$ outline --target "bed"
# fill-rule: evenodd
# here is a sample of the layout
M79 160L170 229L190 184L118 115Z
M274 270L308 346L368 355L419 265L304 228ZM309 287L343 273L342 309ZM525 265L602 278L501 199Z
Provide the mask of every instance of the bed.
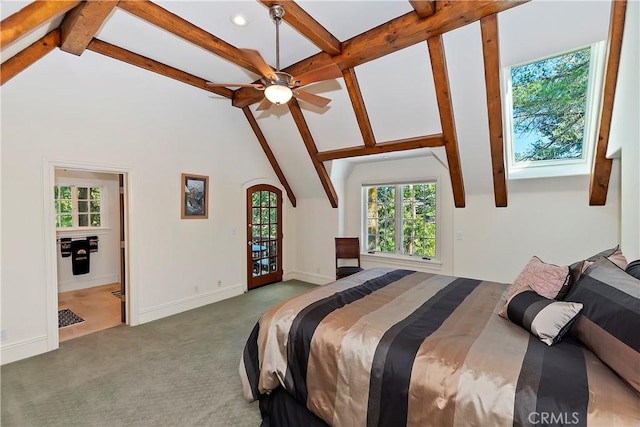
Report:
M265 426L323 426L464 426L591 425L613 426L640 425L640 395L580 342L568 334L557 344L548 346L526 330L497 315L505 304L507 284L389 268L373 268L311 290L273 307L260 318L247 341L240 364L244 396L248 401L259 400Z

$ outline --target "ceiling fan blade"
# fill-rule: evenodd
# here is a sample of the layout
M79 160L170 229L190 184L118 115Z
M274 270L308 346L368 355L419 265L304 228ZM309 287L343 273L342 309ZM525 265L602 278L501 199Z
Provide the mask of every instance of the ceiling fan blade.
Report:
M293 96L296 98L309 103L320 108L323 108L328 105L331 99L316 95L308 92L302 91L293 91Z
M256 50L242 48L244 49L240 49L245 55L247 59L256 67L264 77L271 79L275 70L267 63L260 53Z
M271 102L265 97L258 106L256 110L261 111L269 109L271 106Z
M208 86L217 87L252 87L257 89L261 89L264 88L264 85L255 83L246 84L234 83L224 83L210 82L206 82L207 87Z
M299 87L315 82L337 78L342 77L342 73L339 67L336 64L332 63L330 64L307 72L295 77L294 80L300 82L296 85Z

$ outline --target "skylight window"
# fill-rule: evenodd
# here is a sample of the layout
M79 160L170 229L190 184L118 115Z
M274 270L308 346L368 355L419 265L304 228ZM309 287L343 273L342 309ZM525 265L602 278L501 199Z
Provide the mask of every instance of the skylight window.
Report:
M505 95L506 136L509 173L509 179L585 174L589 174L593 148L596 137L604 60L604 41L587 47L504 69Z

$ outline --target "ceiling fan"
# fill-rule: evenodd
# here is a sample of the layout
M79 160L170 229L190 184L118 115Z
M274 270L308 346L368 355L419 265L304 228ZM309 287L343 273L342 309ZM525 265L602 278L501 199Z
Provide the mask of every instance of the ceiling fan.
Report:
M274 4L269 9L269 14L276 27L276 70L271 67L257 50L247 49L240 49L248 60L262 75L261 82L245 84L206 82L208 86L225 87L251 87L265 92L265 97L256 110L267 110L272 103L278 105L286 103L293 97L321 108L325 107L332 100L298 89L311 83L342 77L342 73L339 67L333 63L302 74L295 77L280 70L279 45L279 27L285 12L284 8L278 4Z

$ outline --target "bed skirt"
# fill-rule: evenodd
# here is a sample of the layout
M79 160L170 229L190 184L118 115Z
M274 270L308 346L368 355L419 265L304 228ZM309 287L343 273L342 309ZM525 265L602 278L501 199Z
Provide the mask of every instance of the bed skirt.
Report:
M326 423L311 412L304 406L297 401L281 387L280 387L261 398L259 403L262 420L261 427L298 427L302 426L309 427L329 427Z

